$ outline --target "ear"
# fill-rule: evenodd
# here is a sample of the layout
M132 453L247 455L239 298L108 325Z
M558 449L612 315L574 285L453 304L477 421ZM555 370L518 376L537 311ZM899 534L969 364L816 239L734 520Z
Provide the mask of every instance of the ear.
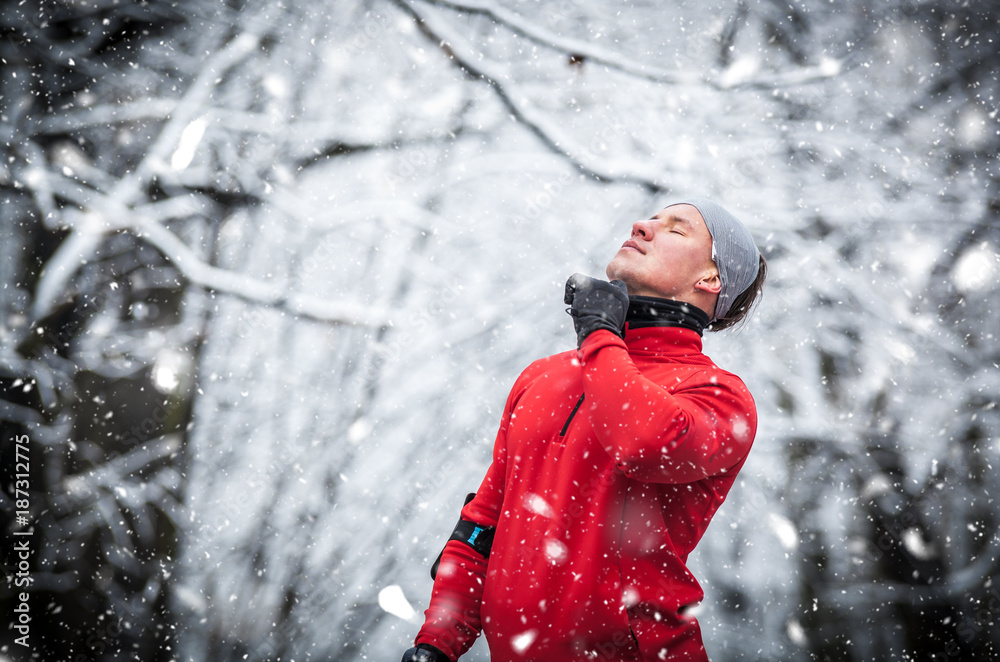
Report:
M721 290L721 279L717 270L713 269L710 273L702 277L694 286L695 289L704 292L717 295Z

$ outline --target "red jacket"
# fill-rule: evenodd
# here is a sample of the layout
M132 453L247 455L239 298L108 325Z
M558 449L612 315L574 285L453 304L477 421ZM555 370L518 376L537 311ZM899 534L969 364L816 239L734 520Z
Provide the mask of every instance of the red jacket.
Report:
M493 461L474 499L462 510L462 518L497 529L488 561L463 542L447 542L424 624L415 641L438 647L454 660L469 649L481 629L488 638L492 662L603 660L707 660L697 621L684 612L702 599L703 592L685 562L728 492L749 451L757 426L753 399L739 378L715 366L703 352L699 334L671 326L628 330L624 341L606 330L593 332L580 349L536 361L519 376L508 398L494 448Z

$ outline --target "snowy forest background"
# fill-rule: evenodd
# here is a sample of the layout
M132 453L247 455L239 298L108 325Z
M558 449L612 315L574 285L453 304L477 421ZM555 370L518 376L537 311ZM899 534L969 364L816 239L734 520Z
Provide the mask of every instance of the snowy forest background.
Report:
M715 197L746 219L772 268L765 298L748 326L706 337L706 353L745 379L757 399L761 422L751 460L691 561L708 594L699 615L712 660L984 660L1000 658L1000 512L1000 409L1000 224L998 3L987 0L736 0L682 1L515 0L25 1L0 7L0 252L0 405L5 545L0 607L13 624L12 485L15 437L30 436L33 535L30 652L3 627L0 660L301 661L396 660L418 630L398 592L419 612L430 595L428 568L485 470L504 397L519 371L535 358L571 347L575 336L561 300L563 282L575 270L599 276L635 221L682 194ZM488 659L481 641L467 659Z

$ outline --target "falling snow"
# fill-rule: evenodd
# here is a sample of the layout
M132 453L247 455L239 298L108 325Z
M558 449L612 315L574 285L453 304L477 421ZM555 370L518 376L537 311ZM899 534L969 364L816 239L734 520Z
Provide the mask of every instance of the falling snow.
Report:
M996 3L739 2L347 2L225 3L183 0L171 3L59 3L58 17L42 3L12 3L0 13L0 121L7 151L1 161L0 340L4 427L2 467L14 466L17 434L31 438L32 611L38 659L315 660L396 659L413 641L432 589L428 571L488 464L505 397L521 369L535 359L575 346L561 291L570 273L599 274L634 222L676 195L706 195L723 201L745 219L771 266L765 297L746 327L704 337L706 354L745 380L758 405L755 449L689 564L707 595L682 615L698 619L712 660L995 659L1000 656L997 495L1000 457L1000 194ZM552 535L520 549L541 565L573 564L564 514L535 492L508 511L552 521ZM527 622L512 644L528 657L542 634ZM621 589L621 604L640 609L643 596ZM488 660L482 640L462 660Z

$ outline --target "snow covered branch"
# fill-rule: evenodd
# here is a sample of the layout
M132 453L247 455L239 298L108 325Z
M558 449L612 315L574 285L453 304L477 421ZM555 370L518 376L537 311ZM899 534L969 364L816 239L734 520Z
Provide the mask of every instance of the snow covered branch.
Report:
M106 126L143 120L167 120L178 107L178 99L160 98L146 98L135 102L101 104L55 115L46 115L28 120L25 127L27 135L38 135L68 133L96 126Z
M236 64L257 47L259 40L255 35L243 34L230 42L227 46L208 59L204 68L182 98L177 101L173 113L137 167L128 175L119 180L104 198L112 204L108 205L123 210L134 204L148 180L167 160L168 154L175 149L183 131L202 111L204 105L223 73ZM35 320L43 317L49 312L80 264L90 260L102 241L103 231L94 223L75 224L71 235L64 240L45 266L37 282L33 310ZM36 175L42 177L42 163L34 164ZM116 214L105 217L115 218Z
M224 48L207 60L203 69L183 96L178 100L174 111L133 172L119 181L112 194L117 199L131 203L149 178L169 160L169 155L175 151L185 129L204 112L205 105L224 73L241 61L259 45L259 38L255 35L244 33L234 39Z
M321 298L288 292L282 285L261 280L206 264L174 234L157 223L141 220L131 228L132 232L161 251L179 271L193 283L211 290L231 294L250 301L288 311L295 315L327 323L368 326L381 326L389 324L389 316L383 312L368 307L326 300Z
M1000 565L1000 537L993 536L986 547L969 565L951 573L942 582L929 586L881 582L857 584L852 586L838 586L828 591L826 601L833 604L858 606L872 604L915 604L926 605L947 604L972 592L986 583Z
M460 11L487 16L496 22L505 25L515 33L523 36L541 45L572 55L579 56L585 59L634 76L655 82L682 85L696 84L706 82L703 77L693 73L667 70L634 60L623 55L582 40L564 37L531 23L518 14L498 5L482 2L450 0L423 0L427 3Z
M387 139L384 127L372 125L359 126L324 120L308 120L288 122L269 114L214 106L203 106L199 115L210 126L216 126L227 131L268 136L280 136L290 144L326 142L338 145L356 146L361 148L395 147L401 144L399 139ZM174 99L147 99L132 103L100 105L54 116L46 116L27 122L27 133L33 136L73 133L90 128L147 120L167 121L174 116L179 102ZM427 140L427 137L415 137L411 140Z
M63 214L63 225L72 231L46 265L36 290L33 311L34 319L41 319L54 307L62 293L63 284L80 264L89 260L108 234L118 231L127 231L154 246L191 282L206 289L229 294L257 303L285 310L295 315L328 323L367 326L382 326L391 323L385 312L364 307L290 292L281 284L264 281L207 264L181 240L157 221L173 217L195 214L210 204L208 200L195 196L130 208L109 197L94 191L84 191L74 181L63 179L47 184L50 189L82 208Z
M105 194L68 180L57 181L37 163L32 166L33 191L37 192L41 209L47 218L57 212L51 200L54 194L73 202L84 210L64 213L63 225L72 230L46 264L37 284L32 311L35 319L43 318L53 309L79 265L90 261L108 233L125 229L158 248L185 277L199 286L291 312L296 315L329 323L380 326L388 323L388 316L366 308L288 292L282 285L263 281L206 264L174 234L147 216L135 205L146 183L161 170L177 148L185 129L206 111L205 105L223 73L238 63L257 47L259 40L255 35L242 34L207 61L205 67L184 95L170 106L164 103L141 104L124 116L132 117L139 113L166 113L166 123L137 167L119 181ZM103 107L82 115L88 123L118 117L111 107ZM189 200L177 200L175 204L157 210L170 216ZM266 129L267 121L256 121L243 128L250 130ZM68 124L39 124L42 129L69 128Z
M616 182L638 184L654 195L667 192L667 186L654 175L638 172L629 172L627 166L611 170L589 161L581 150L569 147L571 142L552 122L508 90L503 81L509 76L490 65L484 58L473 56L475 49L463 39L444 21L427 12L419 11L411 0L394 0L400 7L414 18L421 30L435 43L463 70L472 78L482 80L489 84L513 117L526 127L551 151L565 158L580 172L598 181L607 183ZM618 133L619 127L609 125L608 131Z
M831 58L823 60L820 64L767 75L750 75L738 65L719 73L706 73L702 74L664 69L627 57L622 54L579 39L567 38L533 24L516 13L494 4L469 0L422 0L427 3L460 11L487 16L496 22L505 25L514 32L542 45L641 79L673 85L703 85L720 90L747 88L770 89L819 82L838 75L855 64L857 58L851 55L839 60Z

